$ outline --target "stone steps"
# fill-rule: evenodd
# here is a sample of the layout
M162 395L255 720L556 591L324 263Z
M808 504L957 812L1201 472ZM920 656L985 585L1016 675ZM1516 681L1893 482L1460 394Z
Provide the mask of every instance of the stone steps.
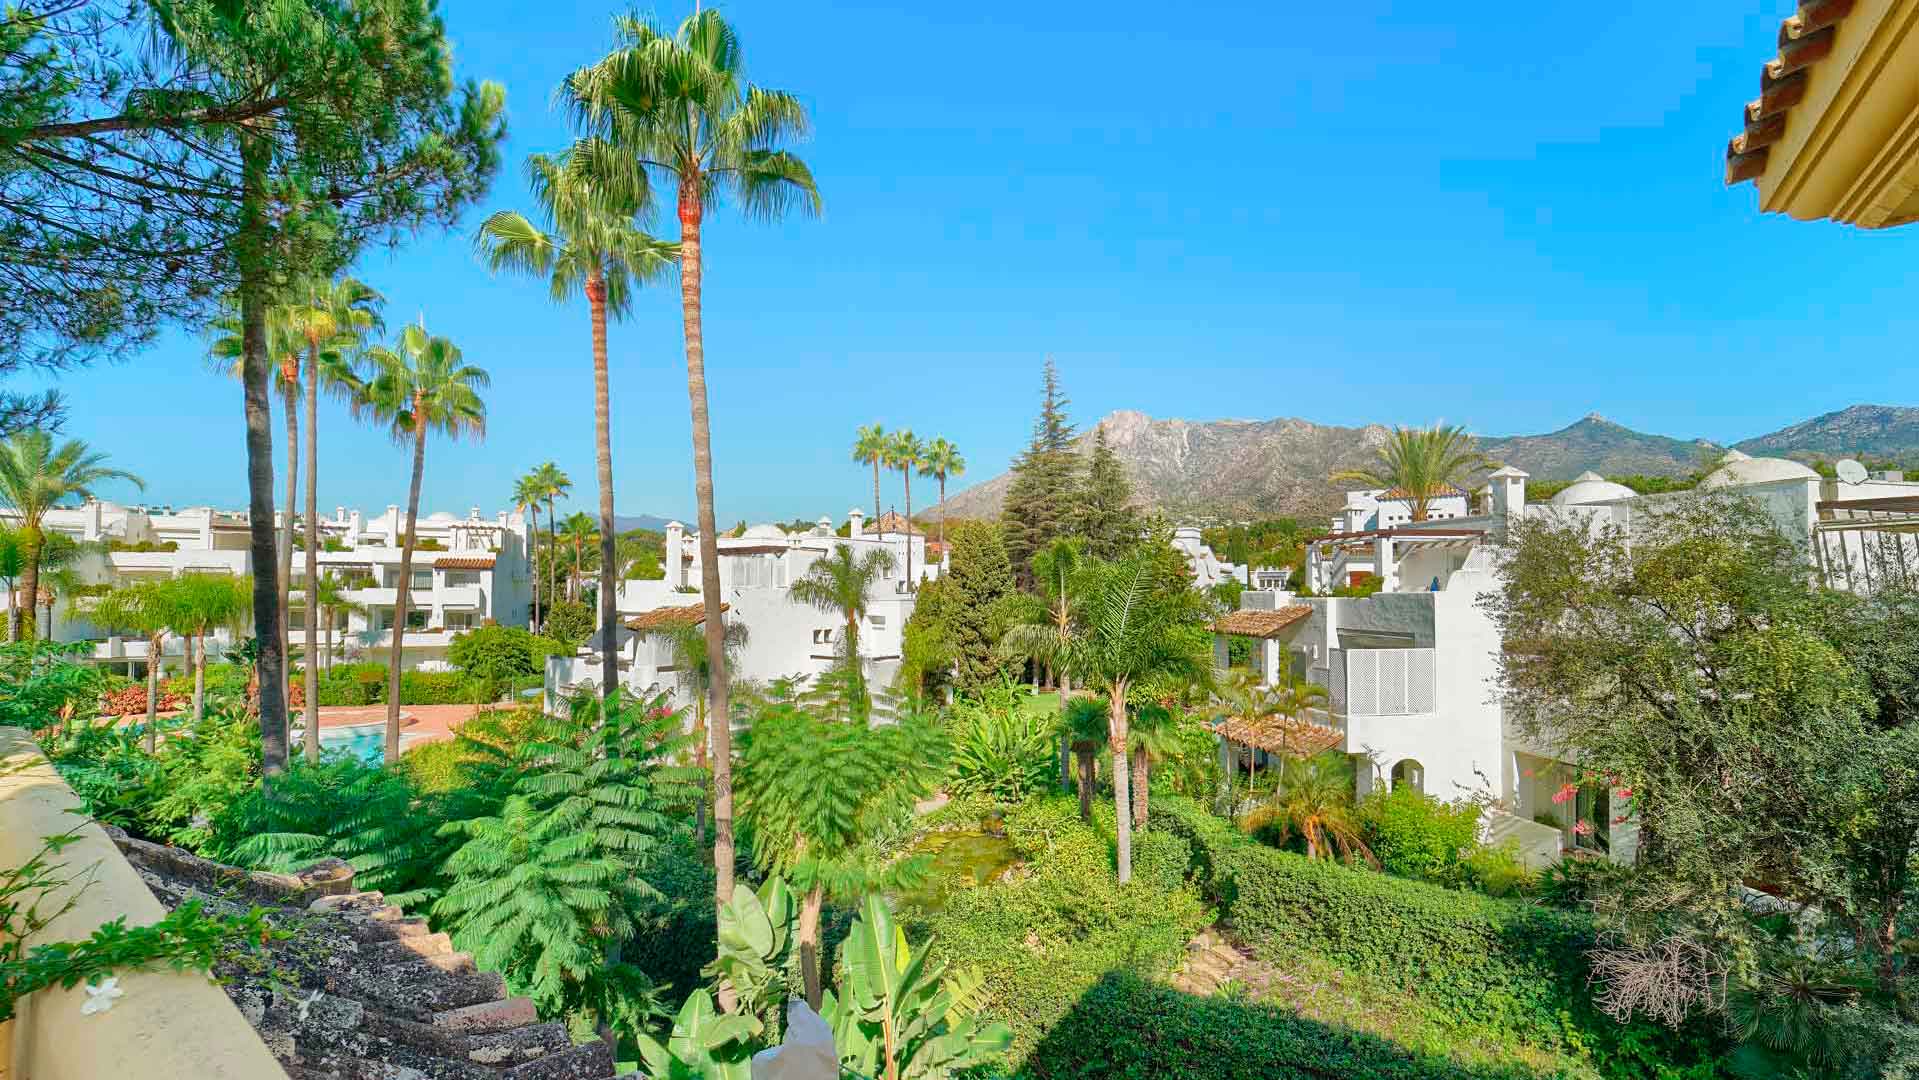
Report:
M509 1080L595 1080L612 1076L615 1064L611 1048L604 1042L596 1040L543 1056L505 1070L501 1075Z
M1211 996L1230 981L1250 981L1249 977L1262 975L1264 966L1225 938L1215 928L1209 928L1188 943L1186 958L1173 980L1174 986L1184 992L1200 996Z

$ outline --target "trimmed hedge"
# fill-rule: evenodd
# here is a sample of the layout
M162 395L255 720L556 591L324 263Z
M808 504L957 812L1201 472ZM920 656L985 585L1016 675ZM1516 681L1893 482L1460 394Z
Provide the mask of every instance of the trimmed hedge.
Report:
M1121 971L1101 979L1039 1044L1021 1069L1022 1080L1158 1080L1177 1077L1193 1080L1346 1080L1533 1080L1535 1073L1525 1068L1465 1068L1442 1059L1416 1055L1382 1039L1306 1019L1287 1009L1242 1003L1222 998L1197 998Z
M319 701L322 706L365 706L385 703L389 675L386 665L374 663L341 664L322 673L319 685ZM460 672L403 671L401 675L401 704L406 705L422 705L487 703L486 688L481 680L475 680Z
M1155 822L1195 845L1194 871L1243 939L1276 956L1298 949L1329 959L1348 971L1386 978L1455 1015L1535 1037L1560 1031L1567 1012L1588 1011L1586 953L1595 942L1592 920L1581 914L1464 892L1304 857L1251 842L1194 804L1167 799L1155 811Z

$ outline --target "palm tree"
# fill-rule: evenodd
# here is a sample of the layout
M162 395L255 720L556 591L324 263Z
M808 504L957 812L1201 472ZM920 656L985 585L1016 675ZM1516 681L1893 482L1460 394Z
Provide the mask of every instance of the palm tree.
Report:
M1071 675L1062 662L1076 627L1076 610L1072 584L1081 562L1081 541L1076 538L1058 538L1047 548L1033 555L1033 570L1041 594L1013 593L1004 601L1007 624L996 649L1010 659L1027 660L1056 673L1061 715L1066 711L1072 691ZM1063 735L1060 747L1061 786L1069 786L1069 750Z
M1376 462L1371 468L1336 472L1330 479L1334 482L1355 482L1392 490L1394 498L1403 498L1409 503L1411 521L1427 521L1431 502L1451 489L1470 485L1472 474L1495 465L1475 448L1474 439L1461 426L1436 424L1431 429L1396 427L1376 452Z
M330 571L316 580L309 576L308 581L314 583L306 598L310 616L317 615L324 628L326 637L322 652L327 668L331 668L334 655L334 632L339 616L351 612L364 612L364 606L348 598L346 594L350 587L348 583ZM317 690L309 689L309 701L317 697ZM313 663L310 650L309 664Z
M365 400L365 387L355 367L366 337L384 328L378 308L384 299L370 287L350 277L314 282L304 302L287 313L291 326L307 345L305 396L307 466L304 505L305 533L304 578L310 584L318 574L319 535L317 498L318 400L322 389L347 400L357 412ZM317 654L318 632L314 617L317 612L309 605L304 647L305 754L310 765L319 763ZM283 561L282 590L290 590L290 568ZM287 620L282 619L283 632L288 632Z
M728 717L729 678L723 663L724 645L703 335L703 222L707 209L731 194L749 216L770 221L792 207L816 214L821 202L809 168L781 145L808 132L805 108L789 93L753 86L743 79L741 45L732 27L715 10L695 12L670 35L649 20L633 16L615 20L624 44L599 62L569 76L563 90L580 125L599 139L585 143L584 162L616 188L638 192L655 177L674 181L680 230L681 298L694 459L707 644L715 672L711 688L712 715ZM734 882L734 853L731 734L727 723L714 724L714 752L716 904L731 902Z
M1236 668L1222 675L1215 673L1213 699L1206 713L1224 725L1243 725L1248 729L1259 729L1276 711L1273 696L1258 674L1248 669ZM1219 734L1222 744L1224 799L1223 815L1230 817L1236 816L1236 798L1234 791L1237 768L1237 755L1226 732L1222 730Z
M534 627L538 627L541 608L538 535L538 511L545 493L535 473L520 476L515 482L512 497L514 507L523 513L531 512L533 525L529 532L529 545L528 558L531 571L533 596L532 615L529 621Z
M709 767L709 738L707 728L706 695L712 676L703 628L695 621L674 621L643 632L644 636L665 646L678 679L695 700L695 727L693 733L697 767L704 771ZM732 621L725 626L726 662L730 668L751 637L745 622ZM704 794L696 809L696 844L704 844L706 817L706 800Z
M852 452L853 461L863 464L869 464L873 469L874 527L878 529L881 519L880 469L889 458L891 439L881 424L862 425L858 430Z
M193 652L192 662L194 672L193 715L196 723L204 717L206 660L206 636L221 628L238 629L254 603L253 579L219 574L187 573L166 584L173 594L169 628L175 633L188 639Z
M570 541L573 554L572 565L568 574L567 598L572 601L581 595L587 571L586 553L589 545L597 544L600 534L594 519L584 512L573 512L555 532L555 541Z
M105 465L106 455L90 449L82 440L69 439L56 446L51 435L42 429L28 428L0 441L0 498L19 515L22 538L21 603L14 606L10 632L15 640L36 630L35 612L40 590L40 572L45 538L42 527L46 512L67 499L93 499L95 486L109 480L125 480L143 489L145 483L133 473Z
M159 673L166 634L176 621L174 606L179 602L178 590L171 588L173 580L135 582L114 588L94 601L89 611L90 620L100 625L133 632L145 638L147 645L147 693L145 730L148 753L157 750L157 710L159 695Z
M1107 738L1109 705L1104 701L1092 696L1082 696L1068 700L1064 698L1056 728L1063 743L1077 761L1078 790L1081 819L1088 824L1092 823L1092 803L1096 773L1096 754Z
M876 548L856 557L850 543L835 544L831 554L814 562L805 574L789 585L788 597L794 603L842 616L845 626L842 645L845 668L853 701L864 699L864 679L858 641L860 621L868 614L868 591L894 567L893 554L884 548Z
M1148 821L1151 762L1164 759L1179 747L1179 718L1172 709L1157 701L1143 702L1133 709L1130 727L1132 808L1135 827L1144 829Z
M557 539L556 500L571 493L572 483L569 476L553 461L548 461L534 469L534 475L547 503L548 517L548 534L550 539ZM557 561L549 558L548 573L548 599L549 605L555 602L557 591L555 575L557 571Z
M1089 685L1102 689L1109 698L1108 746L1112 757L1116 808L1118 879L1121 884L1130 882L1132 835L1128 757L1131 744L1128 695L1134 684L1144 679L1202 678L1210 668L1212 647L1206 627L1207 601L1182 578L1183 564L1176 565L1152 552L1141 552L1115 562L1088 561L1076 575L1072 588L1079 596L1079 631L1067 642L1063 666Z
M966 463L955 444L943 437L937 437L926 445L923 462L920 467L920 474L937 480L940 506L944 505L947 479L965 474ZM939 542L942 554L942 566L946 561L946 549L944 527L946 513L942 511L939 526Z
M595 437L599 495L601 561L600 618L602 637L602 693L611 697L617 689L615 534L607 333L607 318L623 318L630 309L630 296L638 284L662 277L675 261L676 248L635 228L634 217L647 208L641 201L623 202L608 197L606 189L591 182L569 153L556 159L537 153L528 159L529 184L548 226L544 230L516 211L500 211L487 218L475 241L491 271L508 270L546 279L553 299L561 302L580 292L588 300L595 393Z
M911 558L913 529L910 482L913 473L924 465L926 448L925 443L913 434L910 429L903 429L892 436L889 442L888 463L890 467L900 470L904 478L906 549L906 567L905 580L909 589L914 587Z
M374 366L368 397L372 414L389 425L396 443L413 442L413 455L405 534L396 592L390 653L385 761L396 764L399 757L401 671L413 556L417 539L417 517L428 433L434 429L453 439L468 434L477 439L484 436L485 406L478 392L491 382L485 370L464 363L460 349L447 338L428 335L423 322L406 326L396 350L378 346L370 355Z
M0 580L5 581L10 613L20 610L22 604L18 583L24 572L25 564L25 542L23 530L0 522ZM8 618L7 637L9 642L15 641L19 624L16 619Z
M1280 791L1249 812L1240 827L1250 833L1269 826L1277 828L1282 844L1296 834L1305 842L1308 858L1337 856L1344 861L1362 860L1377 868L1378 863L1364 841L1361 826L1353 804L1351 779L1323 757L1282 762Z
M62 596L72 599L79 596L86 584L75 566L88 550L104 550L104 543L84 544L62 533L54 532L44 536L40 556L40 597L46 601L44 611L44 626L35 630L39 636L51 639L54 635L56 609Z

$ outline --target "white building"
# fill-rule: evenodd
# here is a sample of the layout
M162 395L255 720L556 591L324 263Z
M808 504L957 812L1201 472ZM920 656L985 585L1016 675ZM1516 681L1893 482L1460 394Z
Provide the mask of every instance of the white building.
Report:
M1342 529L1308 547L1307 575L1316 593L1376 572L1383 579L1380 592L1367 598L1299 597L1284 591L1248 591L1239 610L1219 621L1218 649L1222 664L1230 635L1257 639L1255 666L1269 682L1282 665L1328 689L1331 707L1317 719L1341 732L1341 750L1367 759L1359 774L1360 795L1376 783L1409 784L1443 799L1490 795L1497 802L1489 823L1493 840L1516 839L1530 862L1549 863L1566 849L1583 846L1629 860L1637 841L1632 824L1613 824L1620 811L1611 792L1583 789L1566 801L1554 801L1579 774L1551 747L1529 743L1506 722L1497 687L1499 635L1479 600L1502 587L1491 549L1516 520L1547 515L1574 516L1631 530L1635 514L1681 495L1641 496L1588 472L1543 505L1526 502L1526 473L1508 467L1491 474L1486 512L1467 515L1462 494L1446 518L1395 524L1390 502L1369 491L1350 498ZM1788 536L1804 537L1826 580L1842 587L1867 587L1892 559L1919 560L1919 538L1886 528L1888 522L1919 524L1919 486L1891 473L1847 483L1824 480L1800 463L1731 452L1701 487L1735 492L1760 504Z
M874 686L890 685L899 667L904 626L916 599L905 575L909 551L914 582L936 579L941 566L928 562L924 534L880 531L867 527L860 509L849 513L848 537L837 536L830 518L822 517L812 530L792 534L770 523L752 526L741 535L719 537L719 575L726 620L744 626L748 637L734 658L733 679L765 683L783 677L821 675L837 660L845 630L843 617L794 602L789 588L818 561L842 547L851 548L856 559L873 550L890 551L895 565L868 593L866 619L859 632L859 655ZM676 521L665 529L664 580L623 582L617 602L623 626L618 659L619 680L636 693L671 692L679 705L691 704L691 689L679 676L664 638L644 632L674 622L698 624L705 618L698 537ZM549 698L599 683L602 662L591 641L578 656L549 658L545 679Z
M1222 561L1211 548L1203 542L1201 528L1194 526L1182 526L1174 529L1171 543L1185 558L1196 589L1206 591L1227 581L1235 581L1243 585L1250 584L1246 566ZM1267 571L1282 575L1285 571Z
M464 517L438 512L418 520L407 629L401 639L401 663L408 668L441 666L451 635L488 620L524 626L529 614L530 581L526 518L517 512L482 518L476 506ZM186 508L130 506L94 501L77 508L49 510L42 526L87 545L75 569L84 582L106 586L193 573L241 575L252 573L248 514L203 507ZM385 661L389 655L405 518L399 507L390 506L375 518L341 508L317 523L323 544L318 556L322 576L331 573L349 584L345 598L364 610L349 613L334 635L337 658ZM148 646L144 638L124 638L92 624L69 598L58 598L53 616L55 640L95 642L94 659L131 674L144 674ZM303 647L306 612L297 590L289 616L296 656ZM163 646L164 662L184 664L184 642L170 637ZM293 588L304 584L304 546L293 552ZM232 634L222 630L210 644L210 652L230 646ZM0 519L18 516L0 509Z

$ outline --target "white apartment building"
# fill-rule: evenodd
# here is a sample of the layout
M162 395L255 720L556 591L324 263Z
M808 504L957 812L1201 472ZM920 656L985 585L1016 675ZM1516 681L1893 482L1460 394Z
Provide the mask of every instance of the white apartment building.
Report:
M724 619L744 627L748 636L734 658L733 680L766 683L782 677L815 676L828 670L838 657L846 627L841 616L794 602L789 588L818 561L842 547L851 549L856 559L873 550L890 551L895 565L867 594L867 613L859 635L859 655L874 686L890 685L898 670L905 622L912 612L916 597L905 574L910 551L913 582L931 581L941 573L938 561L928 563L926 538L920 532L882 532L867 525L859 508L849 512L848 536L838 536L830 518L823 516L811 530L792 534L771 523L751 526L741 536L722 536L717 540ZM617 602L622 624L618 662L620 682L636 693L670 692L678 705L691 705L693 690L676 669L672 652L663 638L646 631L672 623L699 624L705 619L698 536L673 521L665 529L664 580L623 582ZM577 656L549 658L545 679L549 704L557 705L558 696L600 683L601 660L592 641Z
M401 663L408 668L441 667L451 635L488 620L524 626L530 611L531 572L527 558L527 522L523 514L503 512L484 519L476 506L464 517L439 512L419 519L407 628L400 637ZM86 582L102 586L195 573L242 575L252 572L248 515L209 507L129 506L97 501L48 512L43 526L87 545L74 571ZM343 597L362 610L347 612L335 631L335 659L386 661L393 648L393 618L405 514L392 505L375 517L342 508L318 522L323 549L317 554L322 575L334 574L349 585ZM95 642L94 659L127 674L143 674L148 659L145 639L122 637L91 623L71 598L60 597L53 613L55 640ZM295 591L290 617L296 656L303 647L306 613L301 594ZM184 665L184 642L170 637L162 647L163 664ZM293 585L298 591L304 583L304 546L293 552ZM232 632L220 631L209 644L210 653L232 645ZM1 509L0 518L18 517Z
M1196 526L1181 526L1174 529L1171 543L1185 558L1193 580L1193 587L1204 592L1227 581L1235 581L1243 585L1250 584L1247 566L1223 561L1202 539L1202 530ZM1267 572L1284 574L1284 570Z
M1613 793L1591 786L1555 802L1580 775L1554 748L1529 742L1507 723L1498 693L1496 657L1502 642L1480 599L1502 587L1492 550L1514 521L1558 514L1631 529L1636 514L1682 495L1641 496L1588 472L1545 503L1526 502L1526 473L1507 467L1492 474L1484 513L1466 514L1463 495L1447 517L1416 523L1395 521L1395 508L1370 492L1349 497L1349 511L1377 504L1375 513L1342 515L1339 530L1309 546L1306 574L1316 593L1376 572L1384 580L1378 594L1361 599L1296 595L1278 590L1249 591L1216 628L1221 662L1230 636L1256 639L1255 666L1269 682L1282 665L1328 689L1331 708L1313 718L1339 731L1341 750L1365 759L1359 772L1359 795L1376 783L1409 784L1443 799L1490 795L1497 802L1488 826L1492 840L1516 839L1529 862L1547 864L1571 848L1586 848L1628 861L1637 845L1634 825L1615 823L1623 804ZM1897 525L1919 525L1919 486L1893 474L1831 482L1796 462L1730 452L1701 487L1732 492L1761 505L1788 536L1803 536L1828 583L1863 589L1890 564L1919 558L1919 540Z

